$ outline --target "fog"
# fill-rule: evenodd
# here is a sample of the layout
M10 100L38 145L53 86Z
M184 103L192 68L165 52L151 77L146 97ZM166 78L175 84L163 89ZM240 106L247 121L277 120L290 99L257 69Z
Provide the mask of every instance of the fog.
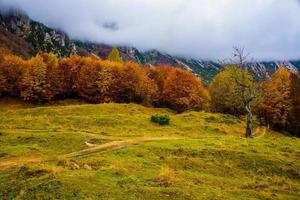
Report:
M266 60L273 59L300 59L300 2L296 0L50 0L0 0L4 6L16 6L22 9L33 19L41 22L49 26L63 30L73 39L87 40L116 45L127 45L136 47L143 51L153 49L157 49L170 54L205 59L222 59L230 56L233 45L244 46L253 58Z

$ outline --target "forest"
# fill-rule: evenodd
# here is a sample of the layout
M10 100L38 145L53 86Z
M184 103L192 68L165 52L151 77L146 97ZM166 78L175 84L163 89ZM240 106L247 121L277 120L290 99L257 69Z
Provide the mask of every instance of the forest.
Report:
M147 106L169 108L178 113L190 110L229 114L240 117L246 115L247 108L253 110L257 122L276 130L300 136L300 75L290 71L284 67L280 67L268 80L259 80L246 68L237 64L229 64L206 86L200 78L179 67L165 66L144 66L131 62L123 62L117 49L113 49L106 60L90 57L73 56L66 58L58 58L54 53L40 53L28 60L13 54L5 48L0 48L0 97L9 97L20 98L25 101L37 104L48 104L62 99L79 98L91 103L135 103ZM245 100L250 97L250 101Z

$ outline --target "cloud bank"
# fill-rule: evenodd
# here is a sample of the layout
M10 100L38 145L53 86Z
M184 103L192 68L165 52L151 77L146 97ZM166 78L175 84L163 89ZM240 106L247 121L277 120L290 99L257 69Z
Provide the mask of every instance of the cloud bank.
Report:
M94 41L116 45L127 45L134 46L142 50L157 49L171 54L206 59L220 59L230 56L232 45L242 45L250 52L252 57L259 59L300 59L300 0L294 0L50 0L1 0L6 5L17 6L24 10L30 17L49 26L61 29L68 33L71 38Z

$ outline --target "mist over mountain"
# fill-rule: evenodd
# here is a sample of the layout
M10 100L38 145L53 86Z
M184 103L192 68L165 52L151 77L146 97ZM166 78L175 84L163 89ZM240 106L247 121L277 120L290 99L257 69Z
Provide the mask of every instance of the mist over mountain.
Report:
M66 0L62 1L54 0L50 1L22 0L2 0L3 4L17 6L27 12L30 17L49 26L64 30L71 38L79 40L86 40L118 46L133 46L144 51L154 49L176 56L216 61L231 56L231 49L233 45L245 46L254 58L261 60L289 60L298 59L300 52L300 21L300 3L296 0L283 1L279 0L194 0L147 0L143 1L121 0Z
M10 9L0 13L0 38L1 44L9 48L15 53L24 57L29 57L41 51L48 52L54 52L60 57L65 57L76 54L84 56L91 56L106 59L113 46L108 44L91 42L87 41L73 40L64 32L51 28L39 22L30 19L25 13L18 9ZM216 61L198 59L181 56L176 56L156 50L155 49L146 51L140 50L134 47L122 45L124 46L117 46L124 60L136 62L145 65L149 65L153 66L162 64L167 65L178 66L186 69L201 77L205 82L209 82L214 76L224 68ZM250 62L247 66L255 73L258 78L267 78L271 76L279 66L285 66L292 71L298 71L300 68L300 62L296 60L291 61L283 60L277 60L273 61Z

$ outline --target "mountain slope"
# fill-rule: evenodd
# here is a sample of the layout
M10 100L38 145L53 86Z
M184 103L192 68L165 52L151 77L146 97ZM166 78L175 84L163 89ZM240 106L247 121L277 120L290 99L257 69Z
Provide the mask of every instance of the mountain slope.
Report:
M71 55L77 53L75 44L73 43L65 33L50 28L46 26L41 23L31 20L27 15L17 10L12 9L5 13L0 13L1 27L4 31L9 32L15 36L20 38L19 40L26 41L21 45L29 47L30 45L32 50L27 53L35 54L41 51L48 52L55 52L59 57L63 57ZM12 38L6 36L2 32L1 35L4 38ZM16 48L13 48L13 51L16 51Z
M83 56L99 57L105 60L112 48L112 45L101 44L85 41L71 40L68 35L60 31L48 27L38 22L32 20L25 14L17 10L13 9L5 13L0 13L0 41L2 45L10 48L15 53L24 57L29 57L41 51L48 52L54 52L60 57L64 57L76 54ZM207 83L219 72L224 68L221 65L213 61L194 59L186 59L188 58L174 56L154 50L142 52L133 47L119 46L118 48L123 59L123 60L136 62L141 64L154 66L159 65L170 65L184 68L199 76ZM293 71L300 71L300 61L271 61L263 62L253 62L248 64L249 69L251 69L258 78L263 79L270 77L279 66L284 66Z
M137 49L133 47L128 47L120 46L118 48L123 59L127 61L133 61L145 65L150 65L154 66L159 65L168 65L182 67L200 77L207 83L219 72L224 68L217 62L207 60L191 59L186 59L188 58L174 56L154 50L143 52L141 52ZM259 62L254 62L248 63L248 68L260 79L269 78L280 66L284 66L294 72L300 71L300 61L261 61ZM95 43L87 42L76 41L75 43L79 49L85 49L85 55L90 55L97 56L105 60L113 47L109 45L105 44L99 44Z
M23 38L19 37L15 34L11 33L8 29L7 31L6 25L2 16L1 14L0 16L0 46L9 49L15 54L23 57L28 58L32 55L33 55L33 47L30 43L26 42Z
M139 105L105 104L94 105L88 104L72 105L68 102L61 102L57 105L31 108L19 103L4 103L0 100L0 174L0 199L148 199L178 200L221 199L285 199L294 200L299 199L300 181L300 139L285 136L263 127L257 127L254 139L248 140L244 139L244 122L230 115L214 114L202 112L188 112L180 114L175 114L166 109L148 108ZM149 118L156 113L168 114L172 120L170 126L161 126L151 123Z

